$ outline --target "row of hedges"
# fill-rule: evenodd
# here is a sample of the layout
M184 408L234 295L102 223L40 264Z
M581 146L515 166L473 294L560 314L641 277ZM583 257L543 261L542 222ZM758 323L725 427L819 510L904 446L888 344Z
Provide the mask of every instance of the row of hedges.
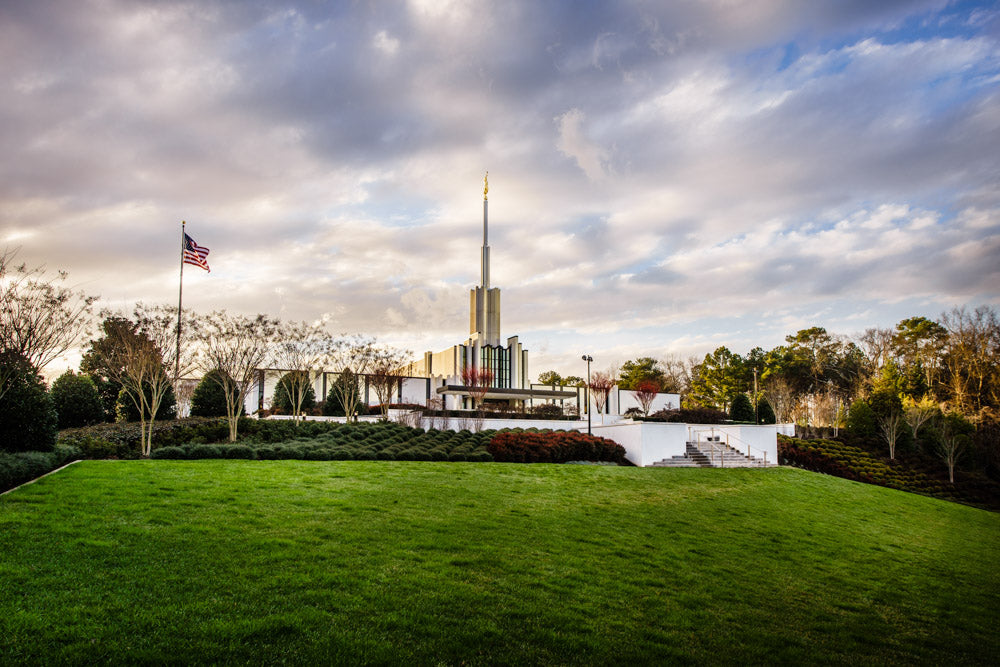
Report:
M386 460L409 461L469 461L486 462L494 460L487 451L450 451L440 448L427 449L414 447L402 448L385 448L377 451L369 447L330 447L293 444L267 446L233 445L197 445L163 447L152 451L151 459L191 459L304 460L326 461L331 460Z
M80 458L80 452L77 448L63 445L56 445L52 451L46 452L31 451L27 452L7 453L0 452L0 493L37 478L72 461Z
M778 453L780 463L853 480L994 509L1000 509L1000 484L980 474L965 473L960 484L953 485L949 483L942 464L932 465L921 456L898 456L896 460L891 460L850 443L824 439L807 440L778 435Z
M625 449L620 445L606 438L589 435L574 431L527 431L515 430L500 432L493 436L486 448L494 460L502 462L535 463L564 463L570 461L606 461L625 464Z

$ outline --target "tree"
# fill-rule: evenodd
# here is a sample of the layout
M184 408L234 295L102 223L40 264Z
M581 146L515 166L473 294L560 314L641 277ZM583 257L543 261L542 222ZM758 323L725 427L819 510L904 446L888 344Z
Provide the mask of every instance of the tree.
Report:
M462 369L462 381L474 403L475 408L481 411L485 397L493 383L494 375L490 370L473 366L468 366Z
M757 419L759 424L774 424L777 422L775 413L769 402L765 397L761 397L757 404Z
M965 415L977 416L986 408L1000 407L1000 321L992 307L980 306L971 312L962 306L942 315L941 324L948 331L942 358L945 377L945 391L952 409Z
M36 371L40 371L72 347L89 324L95 298L62 285L69 275L61 270L54 276L48 275L44 267L28 268L26 264L14 265L13 261L18 251L9 249L0 254L0 350L14 352L26 360ZM0 376L0 388L4 384Z
M201 346L200 356L202 368L207 371L218 370L213 378L222 388L226 402L226 416L229 427L229 442L235 442L238 434L238 421L247 397L258 381L258 370L266 367L272 356L279 327L279 321L263 314L252 317L241 315L231 315L223 311L216 311L201 319L201 329L196 336Z
M20 354L11 350L0 352L0 371L5 379L5 391L0 403L0 450L13 452L24 451L52 451L56 441L58 428L58 420L52 399L32 364Z
M216 368L205 374L194 389L191 401L191 416L202 417L226 417L226 396L223 387L228 383L215 378L214 375L220 373Z
M400 388L405 374L405 363L412 356L411 352L399 350L388 346L377 348L371 370L369 379L379 401L383 419L388 420L388 410L394 395Z
M540 384L552 386L563 386L563 379L561 375L555 371L550 370L541 373L538 377L538 383Z
M848 411L847 424L847 429L855 436L868 438L875 437L877 428L875 415L867 402L861 399L857 399L851 405Z
M621 367L617 385L622 389L637 390L641 382L653 382L658 392L663 386L666 379L664 370L660 366L658 361L650 357L641 357L633 361L626 361Z
M939 411L938 406L926 395L918 401L908 397L903 400L903 416L904 420L909 427L911 431L914 441L916 441L920 427L934 417Z
M120 422L134 422L141 421L139 409L130 392L122 387L115 405L115 421ZM153 417L157 420L172 420L177 418L177 407L172 385L168 384ZM143 389L147 403L151 400L151 388L146 384Z
M880 434L887 444L889 448L889 458L895 460L895 451L903 423L903 419L901 411L897 409L891 409L881 414L876 414L876 419Z
M177 359L176 336L177 309L169 306L146 306L140 303L136 305L130 318L119 313L103 312L105 338L91 342L91 350L100 360L99 365L122 387L138 414L140 423L140 454L147 457L151 450L153 425L172 383L175 365L182 368L182 373L190 369L190 356L185 348L180 349L181 359Z
M104 408L93 381L87 375L77 375L72 370L68 370L55 380L50 391L53 403L58 416L58 424L60 429L85 426L104 421Z
M279 383L283 392L283 400L287 398L287 409L293 417L304 419L305 415L307 397L311 394L313 403L315 402L314 378L320 373L320 366L329 353L333 344L333 340L321 324L293 323L283 326L277 336L274 361L278 367L289 372L284 375ZM279 398L276 392L275 401Z
M315 405L315 391L311 382L307 382L304 378L308 374L304 371L290 371L281 377L274 391L272 406L279 413L292 415L296 420L301 416L304 420L305 411L312 409ZM305 387L304 392L300 387Z
M603 413L609 398L611 391L615 385L614 374L599 371L592 374L589 386L598 413Z
M328 356L329 362L331 367L338 370L343 376L345 372L356 378L360 378L369 373L376 359L377 347L374 339L357 335L343 335L332 343ZM360 393L354 383L346 382L342 383L334 383L332 389L349 420L356 420L360 398Z
M754 422L755 418L753 406L747 394L743 393L739 393L733 399L729 415L730 420L738 422Z
M360 393L357 378L350 370L345 370L338 375L329 389L323 408L324 415L331 416L345 416L353 414L360 404ZM351 413L345 408L345 404L352 406ZM343 397L347 397L346 402Z
M939 372L940 356L949 333L942 325L922 316L903 319L895 327L894 345L897 356L908 372L916 370L922 374L922 384L925 388L924 391L930 391L936 385Z
M747 376L747 370L740 355L732 353L727 347L720 347L710 354L707 354L702 362L697 368L695 377L692 382L690 397L699 404L727 411L735 396L745 390L750 383Z
M798 403L793 384L785 377L776 375L768 378L764 385L764 396L767 402L771 407L777 423L790 423L792 415Z
M950 484L954 484L954 469L957 461L964 452L970 440L969 435L973 429L971 424L961 415L957 413L952 413L944 416L940 422L938 432L938 452L948 468Z
M651 380L641 380L634 389L636 398L640 405L644 416L648 416L652 404L659 392L660 385L656 382Z

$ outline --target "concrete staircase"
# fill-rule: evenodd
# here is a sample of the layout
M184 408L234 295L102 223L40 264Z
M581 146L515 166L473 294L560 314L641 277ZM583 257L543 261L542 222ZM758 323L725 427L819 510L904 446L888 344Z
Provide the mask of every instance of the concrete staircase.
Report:
M699 441L701 442L687 442L685 454L671 457L652 464L653 467L722 467L726 468L745 467L770 467L774 463L766 463L762 460L755 457L745 455L724 443Z

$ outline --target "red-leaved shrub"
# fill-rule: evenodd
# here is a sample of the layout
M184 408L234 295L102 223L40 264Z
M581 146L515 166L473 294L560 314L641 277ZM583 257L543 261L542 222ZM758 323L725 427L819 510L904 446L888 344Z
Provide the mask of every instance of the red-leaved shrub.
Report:
M563 463L569 461L606 461L620 463L625 463L625 451L622 446L606 438L588 435L575 431L505 431L495 434L486 448L497 462L537 463Z

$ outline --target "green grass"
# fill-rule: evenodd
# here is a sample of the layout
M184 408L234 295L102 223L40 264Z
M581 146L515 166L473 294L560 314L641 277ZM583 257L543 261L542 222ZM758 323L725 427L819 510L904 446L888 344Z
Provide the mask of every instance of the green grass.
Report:
M995 663L1000 651L996 622L1000 615L1000 514L798 470L645 469L597 466L380 462L216 461L97 461L81 463L0 498L0 663L236 662L263 663L704 663Z

